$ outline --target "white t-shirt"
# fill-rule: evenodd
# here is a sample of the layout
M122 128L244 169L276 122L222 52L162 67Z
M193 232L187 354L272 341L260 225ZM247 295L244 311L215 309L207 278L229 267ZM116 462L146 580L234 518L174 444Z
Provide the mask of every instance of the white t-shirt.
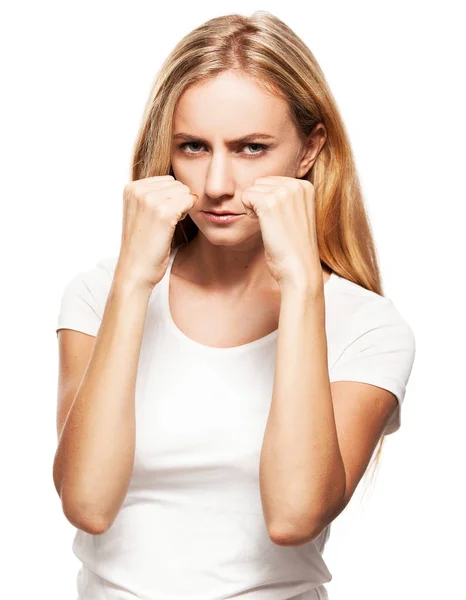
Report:
M173 249L165 276L152 290L148 306L138 368L135 397L136 419L136 443L134 467L126 498L112 526L102 535L92 535L77 529L72 550L82 563L77 580L79 600L212 600L245 597L256 600L319 600L329 598L324 584L333 578L321 556L331 531L329 525L315 541L299 546L279 546L270 540L263 517L258 477L260 453L271 401L278 329L254 342L228 348L216 348L199 344L182 333L171 318L168 301L169 275L177 249ZM333 273L324 286L329 373L330 381L351 380L373 384L395 393L399 404L384 433L392 433L399 428L401 406L414 360L415 340L411 329L390 300ZM65 286L56 329L69 328L95 336L98 332L118 257L102 259L93 269L79 273Z

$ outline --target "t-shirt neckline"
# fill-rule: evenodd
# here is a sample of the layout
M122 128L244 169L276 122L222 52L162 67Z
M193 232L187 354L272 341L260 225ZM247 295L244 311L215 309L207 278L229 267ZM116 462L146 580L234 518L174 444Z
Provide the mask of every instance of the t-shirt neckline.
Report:
M207 354L224 355L236 355L245 352L261 348L276 340L278 333L278 328L266 335L250 342L238 346L226 347L215 347L202 344L185 335L176 325L172 317L169 302L169 292L170 276L175 257L180 246L172 249L167 268L164 276L161 282L161 296L163 312L170 331L186 345L199 352L203 352ZM331 283L333 286L338 276L333 270L330 277L324 285L324 293L327 294Z

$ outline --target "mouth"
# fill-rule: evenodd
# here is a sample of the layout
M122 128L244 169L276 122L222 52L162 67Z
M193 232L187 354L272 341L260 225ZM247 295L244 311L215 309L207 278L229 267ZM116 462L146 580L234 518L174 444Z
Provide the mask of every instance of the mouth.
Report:
M225 223L237 220L240 217L245 215L242 213L218 213L203 211L202 212L208 220L214 223Z
M222 212L214 211L201 211L209 214L218 215L238 215L243 213L235 213L223 211Z

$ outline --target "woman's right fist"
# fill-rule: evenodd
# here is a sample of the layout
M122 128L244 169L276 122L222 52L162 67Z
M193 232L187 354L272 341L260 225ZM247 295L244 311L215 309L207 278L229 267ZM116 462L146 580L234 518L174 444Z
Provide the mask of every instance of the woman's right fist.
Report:
M121 246L116 268L116 275L121 279L152 288L161 280L167 269L171 248L171 243L177 223L185 218L198 199L197 195L192 194L188 187L170 175L150 177L130 182L125 186L123 197L124 202Z

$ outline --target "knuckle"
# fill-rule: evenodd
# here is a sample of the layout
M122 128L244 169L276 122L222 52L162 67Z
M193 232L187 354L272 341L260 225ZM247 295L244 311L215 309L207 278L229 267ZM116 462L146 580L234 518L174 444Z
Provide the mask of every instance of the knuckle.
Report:
M174 211L170 207L169 203L165 202L161 202L154 205L153 209L156 215L158 220L167 223L172 223L175 217Z

